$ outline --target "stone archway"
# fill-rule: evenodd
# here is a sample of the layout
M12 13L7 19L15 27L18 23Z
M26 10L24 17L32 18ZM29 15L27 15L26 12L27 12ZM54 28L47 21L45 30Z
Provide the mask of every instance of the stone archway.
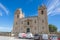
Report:
M27 28L26 31L27 33L30 32L30 28Z

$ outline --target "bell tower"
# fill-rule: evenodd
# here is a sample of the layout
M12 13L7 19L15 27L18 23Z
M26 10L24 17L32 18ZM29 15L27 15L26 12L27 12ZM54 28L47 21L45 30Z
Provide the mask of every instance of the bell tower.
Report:
M24 15L21 8L19 9L17 9L15 13L16 17L15 15L15 18L20 19L20 18L24 18Z
M14 22L13 27L12 34L17 34L19 31L18 32L19 28L19 22L21 21L18 21L22 18L24 18L24 14L22 13L22 9L20 8L21 9L17 9L15 12L14 18Z
M41 5L43 6L38 7L38 17L39 27L39 31L40 29L39 33L48 33L49 31L49 29L47 19L47 9L45 5Z

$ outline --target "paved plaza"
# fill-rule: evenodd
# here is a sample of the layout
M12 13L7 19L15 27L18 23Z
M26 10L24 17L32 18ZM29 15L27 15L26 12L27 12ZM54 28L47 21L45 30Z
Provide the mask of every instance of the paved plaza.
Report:
M34 40L32 39L20 39L13 37L4 36L0 36L0 40Z

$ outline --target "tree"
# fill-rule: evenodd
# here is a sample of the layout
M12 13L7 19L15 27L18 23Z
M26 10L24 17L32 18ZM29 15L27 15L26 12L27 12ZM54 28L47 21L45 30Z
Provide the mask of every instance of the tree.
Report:
M57 32L57 27L55 25L49 24L49 32Z

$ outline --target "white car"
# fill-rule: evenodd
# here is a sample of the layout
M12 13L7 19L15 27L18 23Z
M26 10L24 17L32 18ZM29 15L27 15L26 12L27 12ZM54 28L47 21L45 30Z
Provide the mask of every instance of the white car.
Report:
M20 38L26 38L26 33L19 33L18 36Z
M31 33L27 33L26 36L26 38L34 38L33 34Z
M42 34L42 39L48 39L48 34Z

